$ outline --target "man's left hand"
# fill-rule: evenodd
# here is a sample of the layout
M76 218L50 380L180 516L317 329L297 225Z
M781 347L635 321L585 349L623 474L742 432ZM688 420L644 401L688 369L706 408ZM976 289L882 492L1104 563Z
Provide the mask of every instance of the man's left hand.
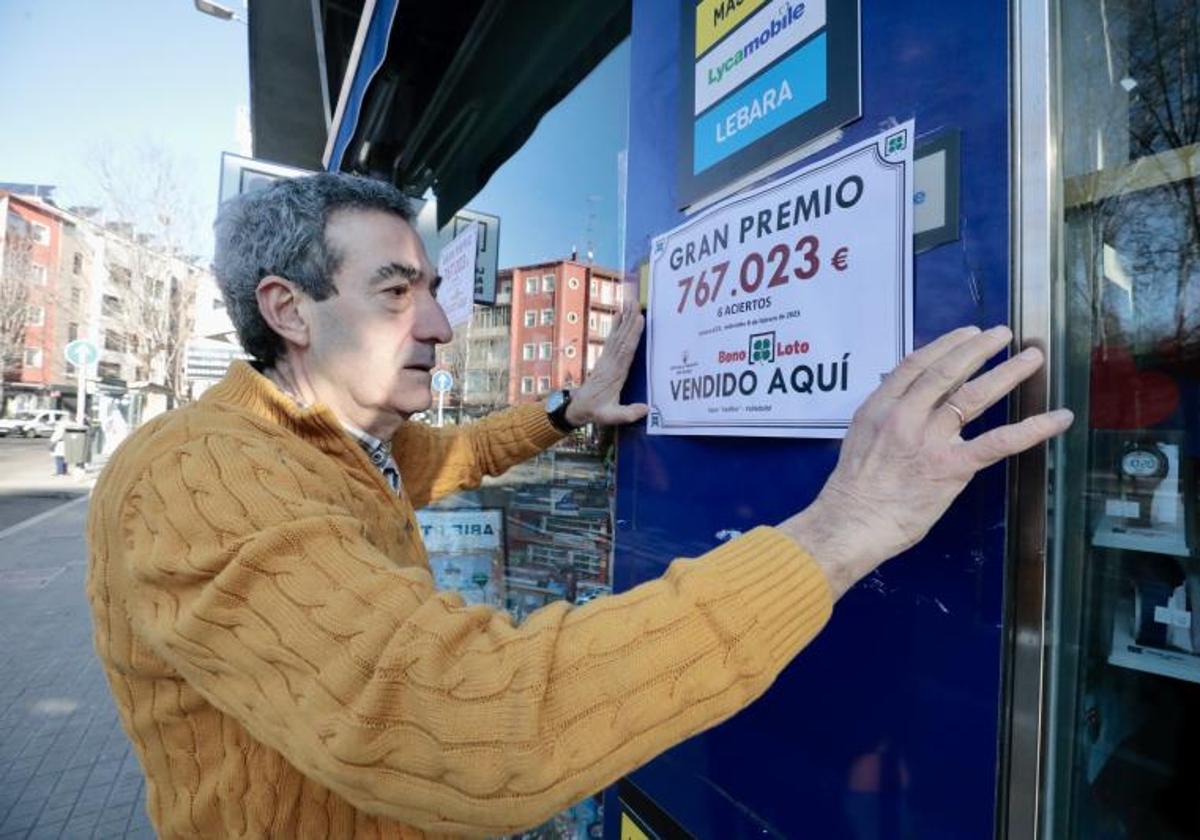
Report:
M601 356L583 384L571 394L572 399L566 410L566 421L577 427L592 423L602 425L614 425L634 422L646 416L649 407L643 403L621 405L620 394L625 382L644 327L644 318L636 301L627 301L617 323L605 343Z

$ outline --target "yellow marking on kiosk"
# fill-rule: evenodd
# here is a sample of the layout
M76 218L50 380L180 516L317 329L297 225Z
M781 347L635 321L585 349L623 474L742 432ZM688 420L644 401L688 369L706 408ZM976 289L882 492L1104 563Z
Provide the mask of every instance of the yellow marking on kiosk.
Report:
M764 4L767 0L703 0L696 6L696 34L695 51L697 57L722 38L758 8Z
M634 822L627 813L622 813L621 817L620 840L650 840L647 834L640 829Z

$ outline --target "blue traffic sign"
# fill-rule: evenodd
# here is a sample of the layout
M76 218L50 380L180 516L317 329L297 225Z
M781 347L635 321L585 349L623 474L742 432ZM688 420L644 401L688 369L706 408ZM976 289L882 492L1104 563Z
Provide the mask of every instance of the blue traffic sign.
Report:
M437 392L447 392L451 390L453 386L453 377L448 371L440 370L433 374L431 382L432 389Z
M87 367L98 361L99 351L95 344L87 340L77 339L67 344L64 351L67 361L78 367Z

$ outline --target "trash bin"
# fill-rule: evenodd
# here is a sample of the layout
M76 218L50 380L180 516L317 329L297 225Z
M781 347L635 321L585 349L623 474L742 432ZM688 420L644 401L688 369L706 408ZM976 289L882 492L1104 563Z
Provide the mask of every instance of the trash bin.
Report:
M64 437L65 457L67 465L83 466L87 459L87 433L83 426L66 430Z

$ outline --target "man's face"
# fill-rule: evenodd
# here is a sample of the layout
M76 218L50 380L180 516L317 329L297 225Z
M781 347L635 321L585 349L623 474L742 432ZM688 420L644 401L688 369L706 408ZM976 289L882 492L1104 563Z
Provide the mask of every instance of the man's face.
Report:
M394 214L371 210L342 210L331 215L326 226L326 245L341 255L341 265L332 279L338 292L323 301L306 300L304 305L310 314L310 344L307 356L314 372L333 387L338 387L359 410L391 413L405 417L430 407L430 370L434 364L436 344L449 342L453 335L443 310L435 298L437 279L418 235L410 225Z

